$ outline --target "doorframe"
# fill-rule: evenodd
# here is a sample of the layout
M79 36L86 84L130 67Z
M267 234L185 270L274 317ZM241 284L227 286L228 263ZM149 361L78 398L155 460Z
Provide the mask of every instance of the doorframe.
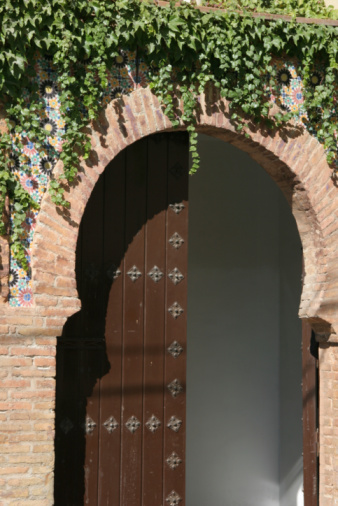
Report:
M318 371L318 343L315 338L315 334L308 322L303 320L302 323L302 387L303 409L303 474L304 506L318 506L319 492L319 438L318 415L319 378Z

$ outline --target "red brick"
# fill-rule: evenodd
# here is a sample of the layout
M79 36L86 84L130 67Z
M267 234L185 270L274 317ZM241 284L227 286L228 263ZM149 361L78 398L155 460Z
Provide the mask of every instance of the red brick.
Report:
M54 410L55 408L55 402L54 397L51 401L39 402L34 402L34 409L39 410ZM54 420L54 415L52 412L52 417Z
M13 474L22 474L26 473L29 469L29 467L16 466L14 467L0 467L0 475Z
M41 442L45 441L50 440L50 437L47 431L43 432L39 432L30 432L22 434L17 434L15 433L10 435L9 440L10 443L31 442L36 441Z
M30 358L11 357L5 356L0 356L0 367L10 367L27 366L31 366L32 364L32 359Z
M35 295L35 298L36 304L49 307L52 306L56 306L58 303L58 299L57 297L41 295ZM43 334L43 332L40 332L40 334Z
M7 411L16 410L30 410L33 408L32 407L31 403L25 402L0 402L0 411L4 411L9 410Z
M28 455L11 455L11 453L8 457L8 461L13 464L31 463L35 463L44 464L53 462L54 464L54 455L33 455L29 452L28 451Z
M77 235L77 229L68 224L65 220L60 223L59 215L56 220L51 219L51 211L55 212L55 208L54 203L50 205L45 205L40 212L39 217L40 221L46 225L52 230L58 233L59 236L66 237L69 239L73 239L73 241L76 241Z
M55 383L56 383L54 379L45 379L41 380L36 380L36 387L39 388L55 388Z
M37 431L49 431L54 429L54 422L42 422L44 423L39 422L41 423L37 423L34 425L34 429Z
M41 482L41 478L37 477L19 477L21 478L16 478L8 480L8 484L11 486L16 487L20 486L22 487L26 487L30 485L35 485Z
M43 355L53 356L56 354L56 350L54 346L46 346L42 347L38 347L26 348L21 347L15 348L14 346L11 350L11 354L15 355L38 356L45 356Z
M55 395L54 390L23 390L21 391L13 391L11 395L12 399L25 399L40 398L38 399L54 397Z
M53 451L54 447L53 443L49 443L51 444L34 444L33 447L33 453L50 453Z
M57 336L59 332L55 329L48 328L44 327L18 327L17 332L21 335L36 336L43 335L41 336L46 336L50 335L53 336ZM48 297L44 297L43 295L43 302L45 302L51 298ZM57 299L53 301L57 304ZM38 303L41 303L40 299Z
M37 283L35 286L35 293L38 294L54 295L57 296L75 297L77 296L77 292L75 288L65 287L56 287L44 284L45 283Z
M35 358L34 361L34 365L38 367L42 367L55 366L55 359L53 358L48 358L42 357L44 358Z
M81 307L81 303L79 299L71 298L65 298L59 300L60 305L63 306L67 307L70 311L77 312Z
M35 342L37 346L47 345L48 346L55 347L57 343L57 341L56 337L52 337L39 337L35 339ZM51 354L54 355L54 353Z
M39 311L46 316L61 316L66 318L67 317L71 315L75 312L79 310L79 308L70 308L66 306L67 307L53 307L49 308L47 307L39 308Z
M22 369L22 368L18 370L13 370L12 373L13 376L32 377L51 377L55 376L55 368L41 370L32 368L26 369Z
M55 280L55 274L44 272L43 270L35 268L35 279L43 283L47 283L52 286L54 284Z
M66 318L57 317L55 318L46 318L46 327L55 327L55 326L59 327L63 327L64 323L65 325Z
M30 386L31 385L31 381L29 380L20 380L12 379L10 380L6 379L8 380L0 380L0 388L26 388Z
M58 277L55 282L55 285L58 287L67 287L76 288L77 283L76 282L75 278L63 277Z
M34 267L38 267L43 271L49 273L51 273L55 275L55 261L51 262L42 258L38 258L33 256L32 259L32 266L34 270L36 268Z
M144 109L140 94L138 89L137 91L133 92L130 97L129 100L130 106L136 116L140 115L141 114L144 112Z
M33 322L33 318L28 316L22 316L19 314L15 314L17 315L7 315L6 317L6 321L8 324L25 325L31 325Z

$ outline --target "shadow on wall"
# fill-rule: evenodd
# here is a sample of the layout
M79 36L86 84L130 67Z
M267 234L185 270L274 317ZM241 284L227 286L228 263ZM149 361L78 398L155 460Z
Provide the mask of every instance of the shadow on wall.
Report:
M68 319L57 345L56 386L56 418L55 441L55 482L54 494L56 506L83 506L86 492L85 481L85 472L86 454L90 448L86 447L86 431L90 438L90 422L86 417L89 405L97 400L99 396L99 379L109 372L111 366L107 356L104 328L105 324L105 314L101 309L107 307L107 299L108 285L103 278L102 272L94 276L94 270L91 265L85 278L86 296L82 301L82 310ZM86 324L89 320L96 324L96 329ZM106 286L106 290L97 290L99 285Z

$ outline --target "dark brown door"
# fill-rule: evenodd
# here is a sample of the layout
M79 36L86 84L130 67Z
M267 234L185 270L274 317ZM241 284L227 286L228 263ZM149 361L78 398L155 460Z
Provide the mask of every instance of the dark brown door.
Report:
M55 505L65 506L79 504L121 506L185 505L185 391L186 345L188 195L188 138L185 132L152 136L136 143L123 152L109 165L93 191L81 225L77 251L77 280L83 309L68 320L58 346L57 366Z

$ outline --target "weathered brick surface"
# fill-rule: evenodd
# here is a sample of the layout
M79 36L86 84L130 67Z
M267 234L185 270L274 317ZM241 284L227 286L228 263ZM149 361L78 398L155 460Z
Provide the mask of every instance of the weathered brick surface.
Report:
M0 454L1 458L0 467L0 503L8 505L19 504L24 505L33 504L40 505L44 504L49 505L53 504L53 454L54 432L55 366L55 337L31 338L22 337L18 335L7 337L7 346L3 347L7 353L1 356L0 371L0 410L1 417L0 430ZM18 316L19 326L26 322L28 328L32 328L33 318ZM43 360L42 364L35 363L39 358ZM2 401L1 394L5 394L6 400ZM15 322L13 314L10 318ZM47 399L49 404L43 404ZM2 341L6 340L2 335Z
M325 506L335 504L338 497L337 481L338 461L338 358L338 347L324 344L320 346L319 357L320 376L319 411L320 441L320 481L319 485L320 493L320 506Z
M137 139L156 132L172 130L172 126L154 95L148 89L138 88L131 96L123 98L125 108L123 117L110 103L95 123L87 129L91 136L92 153L87 161L82 160L78 186L71 187L67 195L71 204L69 211L61 211L53 205L47 192L44 196L36 227L32 255L34 306L30 308L9 308L3 281L0 296L0 505L51 506L53 502L55 361L56 340L67 318L80 309L80 302L77 297L75 273L75 253L79 225L87 202L99 176L114 156ZM320 338L327 343L321 345L319 362L320 376L320 506L338 505L338 346L338 189L333 183L322 146L306 132L297 132L292 128L282 135L278 132L262 132L256 125L246 124L250 139L238 134L229 119L227 102L220 99L212 88L208 87L206 94L200 97L199 131L218 137L244 150L266 170L285 194L296 220L303 246L305 265L305 277L299 316L308 318ZM8 257L8 247L2 242L0 246L2 254ZM8 269L8 259L2 258L5 276ZM62 169L62 161L55 168L56 173Z

